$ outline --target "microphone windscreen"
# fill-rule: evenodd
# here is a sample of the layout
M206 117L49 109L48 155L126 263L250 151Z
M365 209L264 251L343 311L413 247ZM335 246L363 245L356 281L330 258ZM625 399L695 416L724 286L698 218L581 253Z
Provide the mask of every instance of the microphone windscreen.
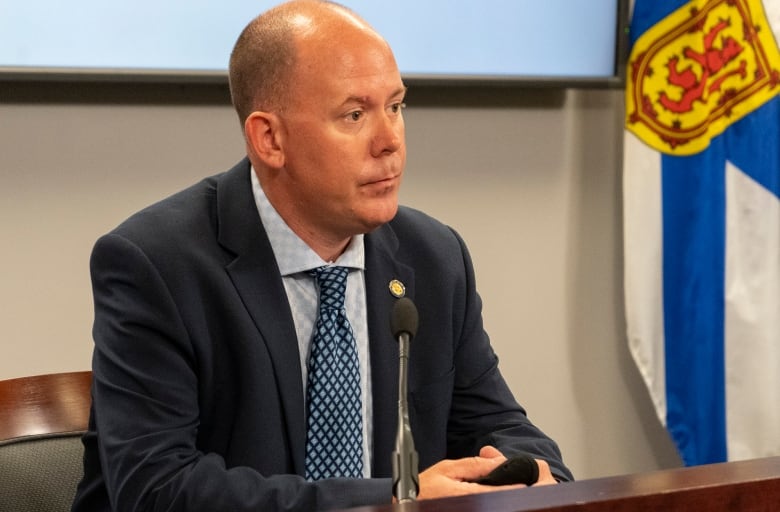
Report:
M417 309L412 300L407 297L403 297L397 300L392 310L390 323L393 336L397 339L402 333L406 333L411 337L415 337L418 326L418 314Z
M530 486L537 482L539 475L539 470L537 462L531 456L524 454L520 454L512 457L500 465L485 477L475 480L476 483L495 486L515 484L525 484Z

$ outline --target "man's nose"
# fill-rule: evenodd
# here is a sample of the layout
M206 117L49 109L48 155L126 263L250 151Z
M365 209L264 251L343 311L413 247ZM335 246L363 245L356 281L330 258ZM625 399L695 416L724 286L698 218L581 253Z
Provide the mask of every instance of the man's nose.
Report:
M376 132L373 137L372 144L372 156L378 157L384 154L394 153L400 149L403 143L404 133L404 122L402 116L393 117L383 113L377 122Z

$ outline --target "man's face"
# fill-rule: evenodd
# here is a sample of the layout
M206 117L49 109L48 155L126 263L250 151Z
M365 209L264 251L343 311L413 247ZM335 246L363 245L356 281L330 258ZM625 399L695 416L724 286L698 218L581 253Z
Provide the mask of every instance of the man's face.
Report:
M295 203L295 223L297 228L315 231L321 236L345 239L357 233L365 233L392 219L397 211L398 193L406 157L404 123L401 110L405 89L392 53L385 43L374 35L351 27L328 36L326 45L306 41L299 43L297 64L289 94L290 101L280 115L284 134L283 196Z

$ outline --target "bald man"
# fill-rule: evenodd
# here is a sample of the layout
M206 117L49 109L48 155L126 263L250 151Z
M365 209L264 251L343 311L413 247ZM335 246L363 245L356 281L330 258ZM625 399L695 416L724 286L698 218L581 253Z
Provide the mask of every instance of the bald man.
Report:
M247 157L225 173L213 176L136 214L97 241L90 261L95 305L92 406L89 431L84 437L86 472L77 492L73 511L312 511L392 502L391 461L397 422L398 345L389 328L389 314L399 297L410 297L417 305L421 322L408 361L410 420L420 460L420 499L485 492L498 489L472 483L515 453L527 453L537 460L540 485L572 479L554 442L530 422L504 382L483 326L471 259L461 238L451 229L420 212L397 205L406 160L403 109L406 90L388 43L354 12L333 3L303 0L283 4L254 19L241 34L230 57L230 89L246 143ZM353 387L358 396L354 472L344 472L334 463L316 477L307 468L310 463L312 353L320 286L310 272L335 266L346 268L345 306L356 364Z

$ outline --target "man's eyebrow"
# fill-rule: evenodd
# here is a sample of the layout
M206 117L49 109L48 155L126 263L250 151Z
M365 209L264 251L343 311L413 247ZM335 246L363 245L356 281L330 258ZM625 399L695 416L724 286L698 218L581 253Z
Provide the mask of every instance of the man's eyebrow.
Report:
M369 103L368 96L358 96L350 96L342 102L342 106L359 105L364 105Z
M353 95L344 100L341 106L343 107L351 105L365 105L371 103L371 102L368 96ZM408 89L406 86L402 86L392 92L388 97L393 98L405 95Z
M408 88L406 85L402 85L402 86L395 90L391 96L389 97L404 96L405 96L408 90Z

